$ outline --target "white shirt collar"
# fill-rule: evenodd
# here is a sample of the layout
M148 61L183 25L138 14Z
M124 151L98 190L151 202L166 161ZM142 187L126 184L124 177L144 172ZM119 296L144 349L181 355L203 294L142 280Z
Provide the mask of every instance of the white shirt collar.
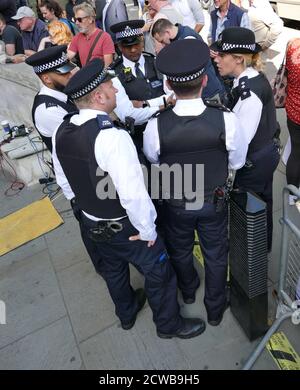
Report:
M123 60L123 65L126 67L130 67L135 73L135 62L131 61L124 56L122 54ZM144 68L145 63L145 59L142 53L138 62L142 71Z
M255 77L260 73L252 67L247 67L238 77L234 79L233 87L235 88L236 87L239 85L239 81L241 78L247 76L245 77L251 78Z
M179 116L196 116L200 115L204 111L206 107L204 103L203 102L202 98L197 98L195 99L186 99L184 100L178 99L174 108L173 109L174 113Z
M79 112L79 114L76 114L72 116L70 122L78 126L79 126L91 119L93 119L95 118L99 115L108 115L107 113L99 110L91 109L81 109Z
M55 98L63 102L67 102L68 96L62 92L46 87L48 86L43 85L39 93L41 95L47 95Z

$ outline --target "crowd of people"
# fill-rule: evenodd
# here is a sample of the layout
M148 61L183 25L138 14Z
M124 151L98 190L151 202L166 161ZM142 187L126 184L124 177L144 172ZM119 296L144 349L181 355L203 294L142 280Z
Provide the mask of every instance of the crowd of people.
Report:
M268 2L251 0L247 1L214 0L215 8L211 10L211 25L207 42L200 34L205 22L200 2L192 0L146 0L143 5L144 18L129 21L125 9L108 31L105 16L114 0L104 4L70 0L66 7L66 17L55 0L41 0L38 5L44 21L37 18L32 9L25 5L0 18L0 30L9 56L24 54L24 59L40 79L42 86L33 103L33 122L52 155L56 180L69 200L80 227L82 239L97 273L104 278L123 329L133 328L138 313L148 298L158 336L162 338L192 338L204 332L206 325L202 318L185 318L180 315L177 294L179 288L185 304L193 304L201 281L193 263L194 232L197 231L205 265L205 288L204 301L209 326L218 326L229 303L226 291L228 256L228 216L227 193L229 172L235 170L234 189L253 192L267 203L267 235L266 250L272 251L272 198L273 176L279 161L276 112L271 86L262 71L260 54L273 44L283 26L279 18L266 12ZM300 67L299 63L300 41L296 39L289 43L286 55L288 82L286 110L292 147L287 166L287 183L300 186L300 126L299 95ZM181 182L178 188L173 177L166 189L163 181L153 180L155 168L179 166ZM130 283L129 262L145 276L145 288L134 291ZM199 166L203 167L203 179L199 188ZM98 22L100 4L103 10L100 26ZM145 185L143 169L148 175L148 189ZM153 196L154 186L158 186L158 197ZM8 24L16 20L19 30ZM113 189L114 196L106 190L107 186ZM14 45L7 36L17 38ZM143 52L146 44L150 52Z

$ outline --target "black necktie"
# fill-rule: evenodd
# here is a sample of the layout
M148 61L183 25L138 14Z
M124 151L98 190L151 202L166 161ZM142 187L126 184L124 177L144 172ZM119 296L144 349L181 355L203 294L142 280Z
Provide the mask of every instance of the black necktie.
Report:
M144 75L139 67L139 62L136 62L135 65L136 78L144 79L145 78Z

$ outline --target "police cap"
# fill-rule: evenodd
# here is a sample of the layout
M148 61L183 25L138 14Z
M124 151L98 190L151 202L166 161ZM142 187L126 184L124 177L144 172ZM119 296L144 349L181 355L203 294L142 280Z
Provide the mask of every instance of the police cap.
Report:
M185 39L176 41L167 46L160 51L157 57L156 62L157 69L166 76L168 80L176 82L184 82L191 81L200 77L205 73L206 66L210 58L209 48L203 41L194 39Z
M231 27L224 30L219 36L218 40L212 44L210 48L215 51L226 53L239 53L243 54L252 53L254 54L260 52L262 49L260 45L255 42L255 36L254 32L246 28L238 27Z
M144 36L143 35L142 27L144 26L145 22L144 20L130 20L122 22L112 25L110 28L111 31L116 34L116 41L124 46L128 46L136 44L140 42L140 36Z
M67 45L58 45L60 46L55 46L45 49L34 54L26 59L25 61L28 65L32 66L35 73L40 74L46 72L57 72L63 74L67 73L74 69L76 65L69 61L67 55Z

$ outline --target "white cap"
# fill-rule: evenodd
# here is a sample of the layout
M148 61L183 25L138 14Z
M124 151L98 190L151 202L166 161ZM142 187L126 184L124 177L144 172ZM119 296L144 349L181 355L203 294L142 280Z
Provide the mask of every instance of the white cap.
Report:
M16 15L12 17L10 19L19 20L25 17L35 17L35 13L34 12L31 8L26 6L23 6L19 8Z

